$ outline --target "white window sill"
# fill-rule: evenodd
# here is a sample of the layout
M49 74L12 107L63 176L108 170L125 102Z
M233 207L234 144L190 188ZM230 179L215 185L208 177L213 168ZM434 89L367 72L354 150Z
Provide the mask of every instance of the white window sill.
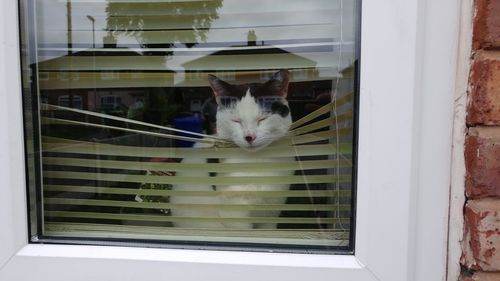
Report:
M205 264L221 264L278 267L327 268L346 269L363 269L364 267L358 259L352 255L319 255L276 253L253 252L233 251L221 251L169 249L142 248L130 247L89 246L79 245L54 245L30 244L21 249L17 254L18 257L45 258L69 258L77 259L84 258L88 259L105 260L109 259L160 262L194 263Z

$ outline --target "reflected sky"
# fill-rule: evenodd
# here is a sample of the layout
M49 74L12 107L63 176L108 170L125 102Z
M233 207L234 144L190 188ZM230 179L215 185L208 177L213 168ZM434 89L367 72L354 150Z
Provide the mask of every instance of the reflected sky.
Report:
M356 57L355 30L357 17L356 0L281 0L271 1L265 0L245 1L241 0L175 1L124 2L101 0L74 0L70 1L42 0L37 3L36 26L37 48L37 59L39 70L53 76L59 71L78 71L81 78L94 79L101 71L138 72L147 72L148 82L139 75L130 75L138 87L159 79L170 79L174 85L181 85L186 80L191 80L189 85L203 86L206 80L203 76L191 77L195 72L228 72L232 71L249 72L263 72L279 68L294 69L299 72L303 69L313 70L312 79L331 79L342 77L341 72L352 65ZM50 83L45 82L42 87L63 87L52 79ZM218 56L221 52L225 54L229 49L232 56ZM239 55L251 54L255 59ZM156 78L152 73L164 73ZM250 40L249 34L256 34Z
M353 42L355 38L354 25L354 5L355 1L341 0L314 0L310 1L294 0L278 1L256 0L252 1L224 0L222 7L217 10L219 15L211 24L212 28L206 34L206 39L199 42L226 42L231 46L246 42L249 30L255 30L258 41L267 41L277 38L292 38L303 33L320 38L327 34L335 41L347 46L342 52L347 62L351 62L354 55L354 47ZM71 16L72 38L73 48L88 49L95 42L97 48L102 48L104 38L108 35L107 26L106 1L72 1L69 9L66 1L43 0L38 4L37 25L37 39L42 52L46 47L64 49L68 43L68 12ZM154 11L148 10L143 13L150 17L156 17L149 26L144 27L151 33L152 43L162 38L162 34L155 35L162 29L181 28L172 23L162 21L161 15L176 13L171 11L164 10ZM117 47L140 47L137 37L127 32L118 33L114 32ZM182 48L173 54L179 56L167 62L172 69L178 69L194 57L182 57ZM58 56L53 54L40 52L39 62ZM220 44L221 49L225 48L224 44ZM141 13L140 9L135 12ZM89 15L94 21L90 20Z

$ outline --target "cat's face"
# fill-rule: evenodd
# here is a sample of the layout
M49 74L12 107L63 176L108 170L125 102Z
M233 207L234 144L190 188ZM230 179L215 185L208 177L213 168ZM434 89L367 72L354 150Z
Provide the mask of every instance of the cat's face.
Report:
M262 148L283 137L287 133L292 122L288 105L286 99L288 87L289 75L288 71L282 70L274 75L269 81L263 84L233 85L223 81L213 76L210 79L210 83L214 92L218 104L217 117L217 135L222 138L227 139L244 149L254 151Z

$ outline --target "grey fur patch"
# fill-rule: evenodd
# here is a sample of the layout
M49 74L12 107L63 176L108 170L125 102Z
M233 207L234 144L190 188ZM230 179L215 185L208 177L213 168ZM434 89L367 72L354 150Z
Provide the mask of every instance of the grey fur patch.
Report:
M290 110L288 106L279 102L274 102L271 107L271 112L274 114L278 114L283 117L283 118L288 116L290 112Z

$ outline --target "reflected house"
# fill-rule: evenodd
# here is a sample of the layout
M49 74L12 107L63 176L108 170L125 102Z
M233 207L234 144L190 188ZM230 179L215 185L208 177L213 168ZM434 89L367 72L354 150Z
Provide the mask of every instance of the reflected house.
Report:
M138 52L125 48L114 48L113 51L109 51L97 53L90 49L43 61L38 63L40 95L42 102L62 106L126 116L129 108L145 102L153 87L168 86L173 85L174 71L166 69L164 56L156 56L154 60ZM133 63L141 60L143 58L148 58L147 65L151 68L163 70L156 71L154 75L137 68ZM130 57L134 62L127 63ZM35 65L31 65L34 74ZM156 85L150 80L157 80ZM161 79L155 78L160 75Z
M226 81L236 83L264 82L274 73L279 70L276 67L280 65L291 65L302 66L299 68L288 68L292 75L292 83L289 89L289 94L291 99L298 98L306 96L310 97L314 96L316 81L320 80L318 72L316 68L317 62L307 58L280 48L268 45L262 45L256 46L249 42L248 45L233 46L190 61L182 64L185 71L185 80L175 85L178 87L201 86L208 86L207 77L208 74L213 74ZM273 62L276 66L274 69L270 70L266 68L260 69L252 69L251 65L244 65L245 55L251 60L258 59L257 55L263 55L261 54L276 55L277 59ZM211 70L203 71L208 66L218 67ZM240 60L238 62L230 61L231 56ZM241 48L244 47L255 47L263 47L261 48Z
M208 74L213 74L230 83L240 84L244 83L263 82L267 81L271 75L278 71L280 66L295 66L286 68L291 72L291 83L289 87L288 100L293 113L304 115L304 105L310 102L314 102L317 96L332 89L332 78L324 78L320 77L316 61L307 58L278 47L267 45L262 41L258 45L254 35L251 30L248 34L248 45L235 45L192 60L182 64L185 71L185 79L175 85L184 88L196 86L205 88L198 91L184 92L184 98L187 102L198 104L199 100L211 95L211 91L208 87ZM263 55L273 59L271 67L265 68L271 63L262 60ZM214 67L207 71L207 66ZM259 68L258 62L263 63Z

